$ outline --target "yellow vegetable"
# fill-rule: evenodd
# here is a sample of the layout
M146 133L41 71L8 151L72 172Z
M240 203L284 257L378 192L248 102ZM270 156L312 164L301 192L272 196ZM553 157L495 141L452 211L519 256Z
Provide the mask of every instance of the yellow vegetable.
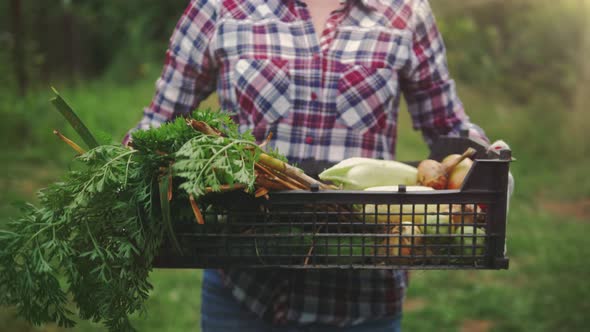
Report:
M397 257L400 256L409 256L414 246L419 246L423 243L422 232L420 228L410 223L403 222L400 226L396 226L389 229L388 234L392 234L392 236L384 239L381 244L387 247L381 247L376 251L379 256Z
M404 204L400 206L399 204L382 204L378 205L372 204L364 204L365 221L370 222L374 222L375 220L379 223L391 223L410 222L416 224L422 224L425 213L436 213L437 209L437 205L413 204ZM365 189L365 191L398 192L398 186L379 186ZM433 191L433 188L421 186L406 186L406 192L419 191Z

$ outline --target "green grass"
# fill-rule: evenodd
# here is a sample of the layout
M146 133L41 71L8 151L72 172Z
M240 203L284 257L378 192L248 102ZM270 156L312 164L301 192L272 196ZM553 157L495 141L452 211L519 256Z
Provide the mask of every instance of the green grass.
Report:
M590 116L577 110L562 113L557 102L548 96L526 105L515 105L502 96L490 96L484 92L461 86L460 94L473 121L483 126L492 140L501 138L510 143L517 160L511 167L517 183L510 215L508 246L512 264L508 271L413 271L403 325L406 331L456 331L467 321L476 321L496 331L580 331L587 328L590 309L590 266L587 262L590 252L586 237L590 230L588 218L577 219L568 214L553 214L540 203L539 197L565 203L586 200L590 197L590 180L583 176L590 166L585 139ZM79 140L47 102L51 94L48 89L23 101L13 100L0 103L0 113L10 115L0 128L4 134L0 167L0 221L16 214L9 202L16 200L34 200L34 191L58 179L74 154L50 133L55 127L74 139ZM73 88L57 87L91 129L111 133L116 141L139 120L142 108L150 101L154 88L149 81L122 86L104 79ZM145 315L133 317L139 331L199 331L200 286L201 272L193 270L155 270L151 277L154 287ZM409 115L401 112L398 157L402 160L417 160L427 156L427 149L418 133L411 130ZM20 320L12 318L13 311L3 307L0 311L0 331L62 331L52 326L32 328ZM74 331L104 331L103 327L83 321Z
M147 303L147 312L134 315L132 319L134 325L138 331L200 331L200 293L201 279L202 275L201 270L169 270L157 269L150 276L154 288ZM93 332L106 331L106 329L100 325L86 322L81 322L75 330Z

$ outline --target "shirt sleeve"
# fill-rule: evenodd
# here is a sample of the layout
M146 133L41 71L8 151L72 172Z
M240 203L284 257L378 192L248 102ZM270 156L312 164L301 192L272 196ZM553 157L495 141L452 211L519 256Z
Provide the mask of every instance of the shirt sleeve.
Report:
M462 130L468 130L470 137L477 138L489 143L484 131L478 126L472 123L464 111L463 106L457 95L454 81L450 77L447 64L445 46L441 35L437 27L432 10L427 0L416 0L411 22L412 34L412 47L409 61L401 73L401 87L405 97L412 120L414 129L421 130L425 141L430 145L439 135L459 135Z
M218 10L217 9L216 0L192 0L178 22L171 37L162 73L156 83L156 92L149 106L144 109L142 118L138 125L127 133L123 141L124 145L130 141L131 133L136 130L141 130L156 127L181 115L188 114L198 106L200 102L208 97L215 89L217 69L210 55L210 43L215 30Z

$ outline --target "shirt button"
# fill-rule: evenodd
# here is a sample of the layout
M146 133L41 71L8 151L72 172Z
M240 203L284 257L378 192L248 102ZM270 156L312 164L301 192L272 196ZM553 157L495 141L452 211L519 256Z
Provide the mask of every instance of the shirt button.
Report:
M314 140L312 136L307 136L305 139L305 143L308 144L312 144Z
M315 99L316 101L318 97L316 93L314 92L312 92L311 95L311 100L315 101Z

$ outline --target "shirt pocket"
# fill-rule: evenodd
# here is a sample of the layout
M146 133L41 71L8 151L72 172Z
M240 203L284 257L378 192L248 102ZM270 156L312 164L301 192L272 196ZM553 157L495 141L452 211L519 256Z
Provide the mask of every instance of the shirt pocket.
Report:
M392 99L395 94L394 88L396 79L393 70L386 67L361 65L355 64L342 64L342 70L343 74L339 78L337 86L336 108L337 112L338 120L341 124L362 134L369 132L378 132L383 130L386 126L387 113L392 104Z
M236 101L239 111L248 114L254 127L272 124L287 116L292 106L292 101L290 85L291 78L288 69L288 61L280 59L256 59L244 58L237 61L234 68L234 86L236 97Z

